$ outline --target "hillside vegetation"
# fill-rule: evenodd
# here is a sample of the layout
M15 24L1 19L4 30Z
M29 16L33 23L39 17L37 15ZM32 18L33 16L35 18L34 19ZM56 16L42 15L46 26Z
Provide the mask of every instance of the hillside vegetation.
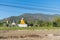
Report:
M2 20L0 20L0 26L1 26L5 23L6 24L7 19L9 22L9 26L13 21L14 20L16 24L20 24L21 17L22 19L23 17L26 23L26 25L27 23L29 28L29 26L34 27L60 27L60 16L58 15L53 15L41 14L32 14L27 13L23 14L19 16L13 16L6 18ZM10 25L10 27L11 27L11 26Z

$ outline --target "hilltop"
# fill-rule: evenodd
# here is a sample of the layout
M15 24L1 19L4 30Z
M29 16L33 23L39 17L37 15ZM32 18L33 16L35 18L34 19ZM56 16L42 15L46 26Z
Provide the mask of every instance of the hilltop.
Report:
M6 18L5 17L2 21L1 19L0 22L5 22L7 20L12 22L14 20L16 22L20 21L22 17L28 22L38 20L49 21L53 21L56 16L60 16L60 15L51 15L38 13L33 14L31 13L24 13L24 14L17 16L13 16Z

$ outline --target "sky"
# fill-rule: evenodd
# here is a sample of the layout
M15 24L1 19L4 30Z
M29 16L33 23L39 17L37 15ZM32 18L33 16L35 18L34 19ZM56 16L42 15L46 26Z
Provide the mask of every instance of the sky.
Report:
M26 13L36 13L49 14L60 14L60 0L0 0L0 19L6 18L12 16L16 16Z

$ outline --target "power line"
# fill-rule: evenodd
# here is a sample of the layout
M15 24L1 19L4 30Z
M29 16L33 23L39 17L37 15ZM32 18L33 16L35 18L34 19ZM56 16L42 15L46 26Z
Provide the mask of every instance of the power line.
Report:
M30 8L31 7L15 6L15 5L6 5L6 4L0 4L0 6L8 6L8 7L23 8L23 9L29 9L29 10L39 10L40 11L40 9L37 8L33 8L32 7ZM42 9L41 9L42 10Z
M5 6L10 7L21 8L31 10L33 10L42 11L40 10L45 11L51 12L52 11L52 12L55 11L53 12L57 12L60 13L60 11L52 10L54 11L51 10L51 11L45 9L35 8L30 7L20 6L10 5L4 4L0 4L0 6Z
M58 10L59 11L56 7L55 8L49 7L49 6L39 6L39 4L34 1L31 1L31 3L28 3L26 0L21 1L20 3L16 3L16 2L14 3L14 2L10 2L10 1L3 1L3 2L12 3L12 4L20 4L20 5L22 4L22 5L28 5L28 6L37 7L37 8L44 8L44 9L54 10L54 11L57 11ZM27 3L27 4L24 4ZM23 4L22 3L23 3ZM41 3L40 3L41 4ZM57 10L56 9L57 9Z

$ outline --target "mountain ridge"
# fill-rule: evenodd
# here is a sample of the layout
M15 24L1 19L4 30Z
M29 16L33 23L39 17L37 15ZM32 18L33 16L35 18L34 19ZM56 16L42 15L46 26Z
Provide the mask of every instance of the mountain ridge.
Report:
M24 13L24 14L17 16L13 16L6 18L2 20L0 20L0 22L4 22L7 21L7 20L12 22L14 19L16 22L21 20L21 18L23 18L27 21L29 22L30 21L40 20L47 21L53 21L56 16L60 16L60 15L51 15L47 14L35 13L36 14L28 13Z

